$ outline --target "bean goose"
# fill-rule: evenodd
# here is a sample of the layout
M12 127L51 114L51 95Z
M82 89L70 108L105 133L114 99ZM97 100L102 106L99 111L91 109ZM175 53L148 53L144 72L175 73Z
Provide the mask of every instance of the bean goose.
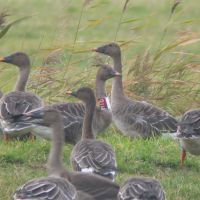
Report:
M114 180L114 177L117 165L116 162L115 153L112 147L107 143L100 140L96 140L92 128L92 122L95 108L96 104L95 97L93 91L89 88L81 88L76 92L68 92L68 94L72 95L78 98L84 102L85 106L85 114L83 123L82 134L82 138L74 147L71 154L71 162L74 170L77 171L94 173Z
M122 185L119 191L118 198L118 200L165 200L165 193L162 187L158 181L154 179L148 178L131 178Z
M66 169L65 168L62 161L62 149L64 141L63 139L64 133L64 128L62 116L59 111L51 108L45 109L38 109L25 114L24 115L28 116L33 119L36 124L38 118L41 123L41 118L46 125L51 127L53 131L52 138L52 145L47 164L48 172L50 176L54 175L55 176L66 178L69 182L75 186L76 190L80 192L86 194L84 195L92 197L87 200L116 200L119 189L118 185L103 177L96 175L86 173L78 172L71 172Z
M15 91L8 93L4 95L3 96L0 101L0 112L1 122L3 129L5 133L5 140L9 139L9 135L7 133L14 135L14 134L27 133L26 129L30 126L25 125L24 123L18 124L15 123L16 117L20 114L24 113L36 108L41 107L42 104L40 98L38 98L35 94L28 92L25 91L26 84L29 76L30 70L30 62L29 58L27 54L20 52L18 52L6 57L0 58L0 62L3 62L12 64L17 66L19 70L19 77L15 87Z
M93 131L95 135L105 130L110 124L112 120L112 115L110 111L110 103L107 96L106 97L105 86L105 81L115 76L121 75L117 72L111 67L107 65L102 65L99 69L96 76L96 97L99 102L100 106L95 108L95 111L93 121ZM58 110L62 113L64 122L65 142L72 143L70 144L75 144L80 140L81 136L83 121L84 114L85 112L85 108L83 103L59 103L49 106ZM38 135L46 139L51 139L51 129L49 129L41 123L42 124L35 126L33 130L31 131L36 135Z
M179 139L181 147L182 147L181 162L181 166L183 166L185 158L186 158L186 151L187 151L193 155L200 155L200 109L195 109L197 110L192 110L185 113L181 119L178 125L177 132L177 138Z
M124 134L130 136L134 138L139 137L147 138L153 135L157 135L164 131L169 131L175 132L177 125L177 121L173 117L163 110L148 103L143 101L134 101L125 96L123 90L122 77L119 76L114 78L112 86L111 97L111 106L112 110L113 120L118 129ZM116 43L111 43L98 48L93 50L95 51L109 56L113 59L114 65L114 69L120 73L122 72L121 53L120 47Z
M75 187L65 179L64 178L52 177L42 177L44 178L39 178L29 181L19 188L17 190L14 195L13 199L16 200L24 200L22 199L29 200L74 200L78 200L78 196Z

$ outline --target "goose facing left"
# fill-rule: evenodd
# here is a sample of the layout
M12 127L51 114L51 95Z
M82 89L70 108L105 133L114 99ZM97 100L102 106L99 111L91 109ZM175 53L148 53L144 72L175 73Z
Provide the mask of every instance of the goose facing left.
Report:
M16 135L14 134L20 135L28 132L28 130L30 126L25 123L16 123L17 117L18 116L31 110L42 106L42 102L40 98L34 94L30 92L26 92L26 86L30 72L31 67L30 62L29 56L25 53L21 52L17 52L17 53L12 54L9 56L0 58L0 62L3 62L17 66L19 71L19 76L15 86L14 91L3 95L3 96L0 101L0 112L1 122L5 135L5 139L9 139L9 135Z
M63 162L62 149L64 141L64 126L62 116L59 111L51 108L47 108L43 109L37 109L23 115L28 116L36 123L38 118L41 123L41 120L46 124L52 128L52 143L50 152L47 163L48 175L50 176L66 178L70 183L74 185L78 193L80 192L82 197L84 196L84 198L80 198L86 200L116 200L119 189L118 185L103 177L96 175L86 173L78 172L71 172L65 168ZM91 198L87 198L87 196Z
M97 174L110 179L113 181L116 173L117 166L115 152L110 144L100 140L97 140L93 132L92 125L93 118L96 105L95 97L93 92L89 87L84 87L79 89L75 92L68 91L67 94L74 96L81 100L85 105L85 112L82 131L82 138L74 147L71 154L71 162L74 170L84 172Z

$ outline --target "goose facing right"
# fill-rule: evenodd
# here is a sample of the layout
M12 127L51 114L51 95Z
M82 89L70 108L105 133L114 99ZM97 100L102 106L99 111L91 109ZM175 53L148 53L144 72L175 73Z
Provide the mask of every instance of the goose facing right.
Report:
M129 99L124 93L123 88L122 77L119 76L114 78L112 86L111 97L111 105L112 111L113 121L119 130L124 134L134 138L137 137L147 138L153 135L160 135L161 131L175 132L177 127L177 120L169 114L163 110L148 103L143 101L137 101ZM115 43L111 43L92 50L109 56L113 59L114 65L114 69L120 73L122 73L121 51L119 46Z
M118 194L118 200L165 200L165 193L162 187L159 182L159 181L156 180L151 178L143 178L139 177L141 178L131 178L124 183L121 187Z
M95 97L93 92L90 88L84 87L74 92L66 92L69 94L78 98L84 102L85 106L85 114L83 123L82 134L82 138L74 147L71 154L71 162L74 170L84 172L97 174L108 178L114 181L114 177L116 172L117 166L115 153L111 145L103 141L95 139L92 128L92 122L96 105Z
M51 108L41 109L33 110L29 112L24 114L24 115L36 120L31 120L37 123L37 119L41 122L41 119L47 125L51 127L53 131L52 138L52 144L50 152L48 159L47 166L49 176L60 177L67 179L70 183L74 185L77 191L78 192L82 193L91 198L83 197L88 200L116 200L119 189L118 185L103 177L96 175L86 173L78 172L71 172L67 170L64 166L63 162L62 149L64 141L63 139L64 135L64 127L63 120L62 116L58 110Z

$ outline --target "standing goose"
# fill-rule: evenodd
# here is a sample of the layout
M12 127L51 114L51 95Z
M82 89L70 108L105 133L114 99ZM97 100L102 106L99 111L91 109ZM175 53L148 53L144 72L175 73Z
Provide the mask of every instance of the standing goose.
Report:
M116 200L119 189L118 185L103 177L96 175L86 173L78 172L71 172L66 169L65 168L62 161L62 149L64 141L63 139L64 133L64 127L62 115L60 114L58 110L50 108L42 109L38 109L25 114L23 115L31 117L35 124L38 118L40 124L41 121L45 124L53 129L51 150L49 156L47 164L48 172L49 176L54 177L62 177L67 179L70 183L74 185L77 191L84 194L79 196L88 196L92 197L84 200Z
M95 135L105 130L110 124L112 120L112 115L110 109L110 105L107 95L106 97L105 86L105 81L116 76L120 76L120 74L113 69L113 68L108 65L104 65L99 67L99 69L96 76L96 97L99 102L100 106L100 107L96 106L92 123L93 131ZM84 115L85 111L85 107L83 103L60 103L49 106L60 111L63 117L64 122L65 142L72 143L70 144L75 144L81 139L81 135ZM35 135L39 135L43 138L51 140L51 134L52 136L51 130L42 124L35 126L33 130L32 131Z
M30 73L30 69L31 67L29 58L27 54L20 52L18 52L6 57L0 58L0 62L3 62L12 64L17 66L19 70L19 77L15 87L14 92L11 92L4 95L3 96L0 101L0 114L2 126L4 130L4 132L8 132L13 134L18 133L25 133L29 132L25 129L28 128L24 123L18 124L14 123L16 122L16 116L42 106L42 104L41 99L36 96L35 94L28 92L25 91L26 84ZM7 140L9 139L9 135L5 133L5 139Z
M148 178L131 178L122 185L119 191L118 198L118 200L160 200L165 200L165 193L162 187L158 181L154 179Z
M124 134L130 136L134 138L139 137L147 138L153 135L157 135L164 131L169 131L175 132L177 127L177 121L173 117L163 110L143 101L134 101L125 96L123 90L122 77L119 76L114 78L112 86L111 97L111 106L112 110L113 120L118 129ZM114 43L108 44L93 50L94 51L110 56L113 60L114 64L114 69L120 73L122 73L121 52L120 47Z
M115 172L117 167L115 153L112 147L107 143L100 140L96 140L92 128L92 122L95 108L96 104L95 97L93 92L90 88L86 88L82 87L76 92L69 92L67 93L78 98L84 102L85 106L85 114L83 123L82 134L82 138L74 147L71 154L71 160L72 166L75 171L88 172L98 174L105 177L109 178L114 181Z
M197 110L192 110L185 113L181 119L178 125L177 132L177 138L179 139L181 147L182 147L181 162L181 166L183 166L185 158L186 158L186 151L187 151L193 155L200 155L200 109L195 109Z

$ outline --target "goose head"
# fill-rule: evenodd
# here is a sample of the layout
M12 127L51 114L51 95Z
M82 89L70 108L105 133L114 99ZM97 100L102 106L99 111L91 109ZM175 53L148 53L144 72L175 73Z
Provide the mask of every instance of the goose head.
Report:
M104 65L100 66L100 67L97 73L97 78L103 81L105 81L109 79L114 77L121 76L121 74L115 70L109 65Z
M96 101L95 98L94 92L88 87L83 87L74 92L70 91L67 91L67 95L68 94L75 97L79 99L85 103L88 104L86 103L91 103Z
M19 68L23 68L29 66L30 66L30 61L29 56L25 53L21 52L17 52L15 53L5 57L1 57L0 60L0 62L3 62L15 65L19 67Z
M95 49L93 49L93 51L107 55L113 58L116 57L120 56L121 55L121 51L119 45L116 43L110 43L105 45L104 45Z

